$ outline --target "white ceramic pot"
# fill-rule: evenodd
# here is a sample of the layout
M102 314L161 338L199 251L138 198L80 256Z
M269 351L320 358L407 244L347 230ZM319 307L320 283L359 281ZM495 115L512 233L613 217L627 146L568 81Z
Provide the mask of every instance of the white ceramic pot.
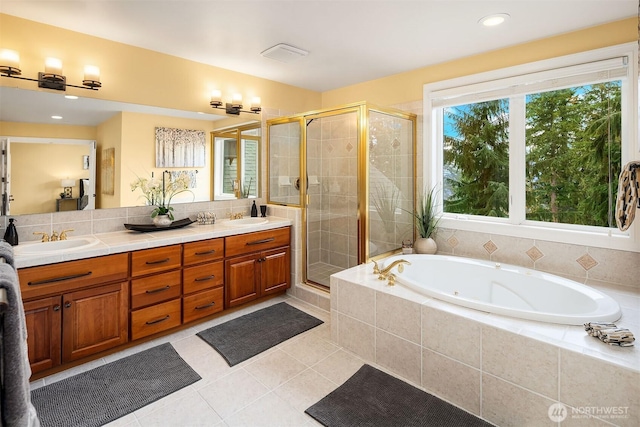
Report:
M423 238L421 237L416 239L413 246L415 252L419 254L435 254L437 251L437 245L434 239L430 238Z
M169 227L172 223L172 222L168 215L157 215L157 216L153 218L153 222L156 226L157 227Z

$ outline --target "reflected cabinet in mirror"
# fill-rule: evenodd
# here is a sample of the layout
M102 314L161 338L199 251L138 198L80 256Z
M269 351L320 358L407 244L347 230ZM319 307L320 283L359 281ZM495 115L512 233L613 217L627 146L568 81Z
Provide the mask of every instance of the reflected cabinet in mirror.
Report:
M245 167L235 173L240 196L245 185L250 198L259 194L258 172L260 132L258 121L249 122L243 117L230 117L223 114L178 110L89 98L67 99L63 93L0 86L0 140L10 141L10 148L2 160L2 170L6 179L1 193L8 214L15 215L56 212L63 210L78 210L140 206L147 203L139 190L132 191L131 184L139 178L159 177L161 172L168 169L173 173L187 172L194 177L191 193L183 198L177 197L172 203L213 200L213 148L206 136L222 126L226 129L237 128L241 134L237 144L237 156ZM157 166L157 132L158 128L203 132L205 136L204 164L190 165L185 163L184 167ZM62 185L64 179L74 180L74 185ZM71 197L60 197L69 186ZM94 152L90 151L90 144L94 144ZM84 169L88 160L89 169Z
M257 198L260 192L260 151L261 129L260 123L253 123L247 125L224 129L212 132L213 154L213 200L224 200L246 198Z

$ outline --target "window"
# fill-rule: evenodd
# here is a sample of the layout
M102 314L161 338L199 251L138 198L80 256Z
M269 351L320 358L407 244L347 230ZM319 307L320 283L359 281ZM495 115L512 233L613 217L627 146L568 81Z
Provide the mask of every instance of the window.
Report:
M631 235L617 232L614 216L618 177L623 163L639 157L636 142L637 116L634 112L637 101L637 84L635 66L637 59L634 47L627 45L431 84L425 86L425 141L427 160L431 165L430 182L440 188L444 226L572 242L577 233L599 234L606 237ZM612 246L602 240L600 246Z

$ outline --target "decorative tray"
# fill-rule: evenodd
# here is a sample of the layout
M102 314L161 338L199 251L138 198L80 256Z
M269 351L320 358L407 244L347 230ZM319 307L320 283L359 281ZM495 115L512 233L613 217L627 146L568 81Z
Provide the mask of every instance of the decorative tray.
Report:
M195 222L189 218L185 218L180 220L174 221L167 227L158 227L154 224L124 224L124 227L129 230L144 232L160 231L181 228Z

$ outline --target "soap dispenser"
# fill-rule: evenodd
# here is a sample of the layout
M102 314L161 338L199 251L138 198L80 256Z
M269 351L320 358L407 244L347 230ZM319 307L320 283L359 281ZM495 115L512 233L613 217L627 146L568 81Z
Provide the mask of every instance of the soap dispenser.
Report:
M9 225L8 225L4 235L4 240L13 246L17 246L18 244L18 235L14 222L14 218L9 218Z
M251 217L256 217L258 216L258 212L255 200L254 199L251 209Z

